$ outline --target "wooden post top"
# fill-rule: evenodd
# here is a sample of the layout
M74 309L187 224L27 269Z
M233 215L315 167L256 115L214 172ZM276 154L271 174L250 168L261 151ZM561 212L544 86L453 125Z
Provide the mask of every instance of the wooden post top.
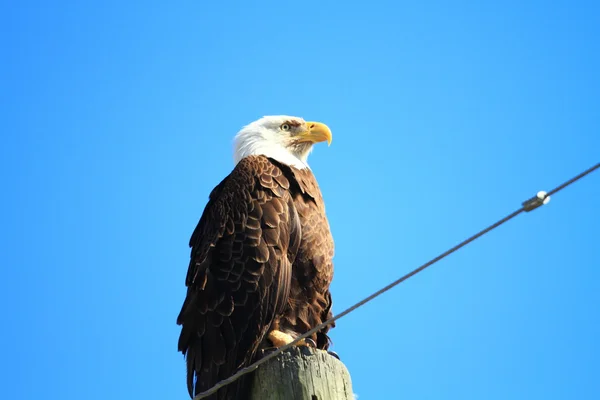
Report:
M253 375L250 400L354 400L350 375L344 364L338 359L324 351L303 346L290 348L258 368Z

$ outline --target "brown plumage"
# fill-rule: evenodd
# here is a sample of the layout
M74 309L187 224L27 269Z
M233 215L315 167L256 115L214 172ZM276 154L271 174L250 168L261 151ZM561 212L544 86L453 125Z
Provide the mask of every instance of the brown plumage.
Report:
M182 328L177 349L186 355L187 371L187 384L190 396L203 392L255 360L260 349L273 346L268 337L269 332L276 330L287 334L294 338L331 317L331 297L329 288L333 275L333 242L320 189L310 168L300 169L263 155L250 155L241 159L231 173L213 190L200 220L190 240L191 258L186 279L187 295L177 321ZM248 389L248 381L243 378L211 395L210 400L225 400L244 399ZM320 349L327 349L329 345L328 328L311 337ZM293 124L291 129L301 129Z

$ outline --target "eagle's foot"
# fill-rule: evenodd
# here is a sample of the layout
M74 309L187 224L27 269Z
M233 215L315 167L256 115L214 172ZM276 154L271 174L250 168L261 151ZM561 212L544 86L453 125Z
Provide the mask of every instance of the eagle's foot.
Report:
M273 346L278 348L288 344L292 342L294 340L292 336L278 330L272 330L268 335L268 339L272 342Z
M327 351L328 354L338 359L339 361L340 359L340 358L338 354L336 352L332 351Z
M278 330L274 330L269 333L268 338L271 342L273 346L278 348L288 344L296 340L290 335L285 333ZM313 340L309 338L305 338L298 342L295 346L304 346L316 348L316 344Z

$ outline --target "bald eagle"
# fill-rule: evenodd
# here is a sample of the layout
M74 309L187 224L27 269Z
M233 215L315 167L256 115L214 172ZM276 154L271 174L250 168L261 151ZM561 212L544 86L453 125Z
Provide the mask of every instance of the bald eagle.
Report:
M177 348L186 356L188 390L191 397L210 388L255 360L264 349L283 346L331 317L332 300L329 288L333 275L334 245L320 188L306 160L315 143L333 140L331 131L325 124L288 116L266 116L246 126L235 137L234 160L236 164L232 172L212 190L207 205L190 239L191 257L186 278L187 294L176 323L182 326ZM211 396L213 400L245 399L249 385L242 378ZM327 327L300 344L327 350L330 344Z

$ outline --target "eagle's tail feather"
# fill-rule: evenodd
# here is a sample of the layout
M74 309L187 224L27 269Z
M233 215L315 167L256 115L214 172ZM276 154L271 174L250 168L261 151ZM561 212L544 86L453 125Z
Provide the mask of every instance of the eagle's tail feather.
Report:
M191 349L189 349L186 355L186 366L187 382L187 386L188 392L191 398L195 397L194 396L194 377L195 373L194 370L195 356L195 352Z

